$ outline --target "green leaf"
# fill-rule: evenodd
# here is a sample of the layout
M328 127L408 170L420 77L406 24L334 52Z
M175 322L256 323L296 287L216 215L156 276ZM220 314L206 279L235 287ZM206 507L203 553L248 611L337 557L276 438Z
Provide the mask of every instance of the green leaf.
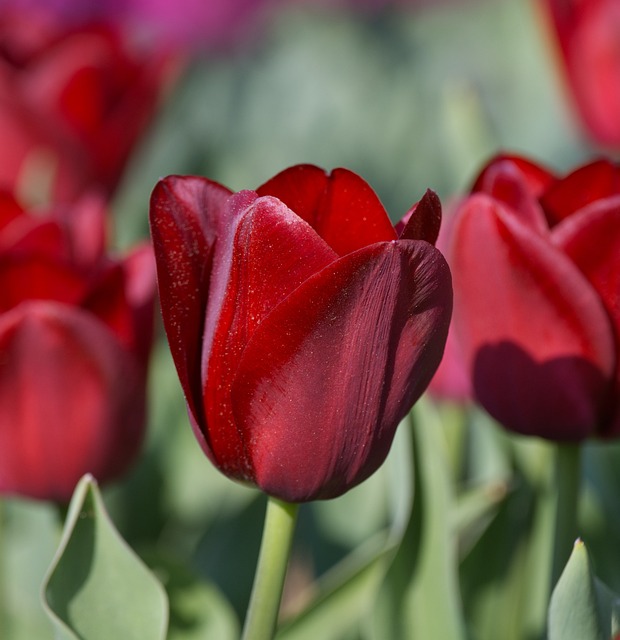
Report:
M549 609L549 640L608 640L619 631L620 610L618 597L594 576L586 548L582 540L577 540L567 564L553 592Z
M162 586L119 535L108 516L95 480L87 474L78 483L70 505L61 542L43 585L44 605L54 625L57 638L64 640L109 640L114 637L125 640L164 639L166 633L168 614L167 598Z
M385 570L386 551L385 536L377 533L377 536L355 550L340 563L324 576L319 585L319 596L298 617L285 623L278 631L276 638L280 640L341 640L350 636L358 637L359 633L360 621L371 606L379 583Z
M50 640L53 636L52 626L41 605L40 596L40 587L59 542L61 530L57 510L53 504L40 501L25 500L18 498L4 498L0 503L0 638L14 640Z
M406 640L417 638L448 638L456 640L465 637L465 627L462 615L458 584L456 549L456 536L453 528L451 474L445 443L442 439L442 426L432 405L424 400L415 405L413 416L414 497L409 523L387 572L375 604L372 629L373 637Z
M167 640L201 640L205 639L236 640L239 636L239 622L231 605L214 585L199 578L179 560L157 549L145 556L149 565L157 574L166 588L170 607L170 616Z

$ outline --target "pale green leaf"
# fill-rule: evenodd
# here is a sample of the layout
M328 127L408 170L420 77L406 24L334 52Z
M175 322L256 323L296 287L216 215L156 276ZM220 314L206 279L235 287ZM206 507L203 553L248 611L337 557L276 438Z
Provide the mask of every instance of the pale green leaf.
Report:
M421 638L450 638L455 640L466 637L459 595L456 550L456 536L453 530L451 472L445 443L442 439L442 427L435 410L429 402L420 401L413 411L414 498L409 523L391 563L377 597L373 613L372 636L378 639L405 640Z
M549 609L549 640L609 640L618 630L618 598L593 575L587 550L583 542L578 539L566 566L553 592Z
M87 474L78 484L70 505L60 546L44 581L42 593L44 604L56 630L56 637L65 640L109 640L114 637L125 640L164 639L166 634L168 611L167 597L160 583L118 534L108 516L95 480Z

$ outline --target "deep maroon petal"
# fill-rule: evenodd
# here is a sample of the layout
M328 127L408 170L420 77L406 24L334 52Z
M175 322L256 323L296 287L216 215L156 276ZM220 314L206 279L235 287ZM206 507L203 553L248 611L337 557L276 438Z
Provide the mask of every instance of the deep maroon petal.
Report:
M0 316L0 492L37 498L67 501L80 477L89 471L102 483L121 475L135 458L142 439L144 424L145 387L144 374L133 356L124 350L104 325L78 309L49 302L29 302Z
M323 170L311 165L299 165L285 170L257 189L257 194L275 196L311 225L336 253L343 255L376 242L397 239L391 222L383 206L370 186L358 175L346 169L336 169L328 176Z
M540 201L550 222L556 224L580 209L597 200L615 195L620 195L620 168L610 161L602 159L579 168L562 179L555 182L542 194Z
M612 402L610 410L615 417L610 418L610 427L604 430L610 435L618 435L620 431L620 195L595 202L566 219L555 228L552 238L555 244L570 257L598 292L610 316L615 329L616 347L616 385L612 395Z
M232 382L245 346L258 327L274 308L310 276L337 259L337 256L309 225L275 197L248 198L248 191L230 197L229 206L234 209L246 207L240 214L229 261L228 281L222 301L216 330L205 363L207 367L204 377L205 413L210 430L205 435L218 466L228 474L243 479L252 480L251 464L233 417L230 395Z
M164 323L171 351L191 414L199 424L202 420L201 360L202 341L212 264L212 254L216 236L216 226L213 220L220 215L230 194L226 188L203 178L170 176L157 184L151 198L150 221L153 244L157 262L158 286Z
M455 319L466 359L473 377L474 390L479 400L492 415L510 429L527 434L534 434L556 439L581 439L591 434L597 427L614 371L614 340L609 318L596 291L571 261L543 238L520 223L507 208L483 195L471 197L461 208L454 232L450 262L455 280Z
M337 496L368 477L385 459L398 424L428 384L441 358L451 313L451 290L449 270L441 254L428 243L404 240L376 244L342 258L309 279L280 304L257 329L244 351L232 391L233 410L252 459L256 484L266 492L291 502Z
M405 217L406 221L402 229L399 234L399 239L423 240L435 246L439 234L442 218L442 214L441 203L436 193L428 189L418 203L415 204Z

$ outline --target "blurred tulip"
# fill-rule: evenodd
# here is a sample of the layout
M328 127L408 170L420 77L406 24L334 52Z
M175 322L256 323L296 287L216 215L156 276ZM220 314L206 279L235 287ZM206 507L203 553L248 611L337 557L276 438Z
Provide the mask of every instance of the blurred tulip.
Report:
M620 146L620 40L620 3L616 0L546 0L545 4L549 13L553 32L558 42L568 82L581 117L590 134L599 142L607 145Z
M456 336L454 327L455 321L453 314L442 360L428 388L429 393L434 399L454 402L459 404L468 402L472 398L471 383L459 342ZM454 214L458 204L453 202L444 209L444 215L439 235L435 246L449 259L448 251L454 226Z
M555 440L578 441L591 436L616 437L620 432L620 167L602 159L559 179L545 169L521 158L499 156L485 168L475 185L473 194L463 202L458 212L450 251L455 287L455 320L461 345L472 377L475 395L490 414L510 430Z
M384 462L398 424L428 384L442 356L451 312L451 285L448 267L434 245L441 220L441 204L431 191L424 196L398 236L377 196L359 176L340 168L328 175L317 167L302 164L281 173L256 190L236 193L204 178L171 176L159 182L151 199L151 221L164 323L196 435L209 459L227 476L256 485L270 495L292 502L339 496L371 475Z
M125 472L138 454L144 431L146 368L152 337L155 267L150 247L142 247L120 262L104 255L104 209L97 200L85 199L71 208L57 208L44 218L22 210L5 192L0 199L0 493L61 501L68 501L79 478L88 471L103 483Z
M82 192L97 188L108 194L114 190L136 142L152 115L164 83L172 69L172 58L166 54L143 51L131 46L119 31L108 25L92 24L80 27L64 27L40 13L5 11L0 16L0 133L3 143L0 153L0 187L19 192L29 204L53 201L70 201Z

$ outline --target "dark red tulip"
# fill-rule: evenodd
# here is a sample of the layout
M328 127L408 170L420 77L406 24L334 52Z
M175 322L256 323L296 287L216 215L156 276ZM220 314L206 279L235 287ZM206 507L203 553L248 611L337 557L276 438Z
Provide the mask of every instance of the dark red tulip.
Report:
M136 457L144 433L146 369L152 334L153 302L155 290L155 267L151 248L141 247L120 262L104 254L104 208L95 200L84 200L69 209L57 208L44 217L22 211L6 192L0 196L0 493L67 502L79 478L89 471L103 483L123 474Z
M620 145L620 68L620 4L615 0L545 0L553 32L557 40L567 79L579 113L588 130L595 139L603 144L616 146Z
M0 136L3 142L0 152L0 187L18 191L26 202L69 201L87 190L98 189L108 194L115 188L135 144L153 113L164 82L169 75L171 60L169 56L133 47L119 30L110 25L92 24L76 27L64 26L39 13L5 9L0 15Z
M255 484L268 494L293 502L338 496L371 475L386 458L397 425L425 389L442 356L451 310L451 287L448 266L433 245L439 229L441 205L432 191L425 195L398 236L377 196L360 177L342 168L328 174L315 166L299 165L284 171L256 190L236 193L204 178L171 176L158 182L151 200L151 222L164 324L188 406L192 427L206 454L223 473L240 481Z
M455 284L455 321L478 401L499 421L511 430L555 440L578 441L591 436L608 438L620 435L620 167L606 160L595 161L560 178L524 159L502 156L490 162L476 182L473 194L463 202L458 212L450 252Z

